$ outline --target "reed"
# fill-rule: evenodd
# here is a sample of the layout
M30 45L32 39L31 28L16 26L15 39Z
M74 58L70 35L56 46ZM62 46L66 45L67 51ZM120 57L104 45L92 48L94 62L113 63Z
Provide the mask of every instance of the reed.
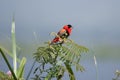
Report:
M13 58L13 62L14 72L16 76L17 74L16 75L17 72L17 61L16 48L16 44L15 31L15 22L14 17L13 15L12 26L11 32L12 36L12 46Z
M94 62L96 70L96 80L98 80L98 69L96 57L94 54Z

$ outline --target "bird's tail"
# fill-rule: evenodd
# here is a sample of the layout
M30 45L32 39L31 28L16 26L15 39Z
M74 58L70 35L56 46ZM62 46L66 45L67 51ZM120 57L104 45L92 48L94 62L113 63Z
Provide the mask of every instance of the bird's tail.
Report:
M55 37L52 41L53 43L57 43L60 39L59 37Z

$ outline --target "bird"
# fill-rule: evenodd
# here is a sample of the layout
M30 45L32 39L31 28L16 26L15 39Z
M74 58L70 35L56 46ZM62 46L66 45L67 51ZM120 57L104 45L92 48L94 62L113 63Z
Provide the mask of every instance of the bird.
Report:
M59 30L56 37L51 41L51 44L57 44L55 43L63 44L65 42L62 40L66 39L71 35L72 31L73 28L71 24L67 24L69 25L65 25L62 27L63 28Z

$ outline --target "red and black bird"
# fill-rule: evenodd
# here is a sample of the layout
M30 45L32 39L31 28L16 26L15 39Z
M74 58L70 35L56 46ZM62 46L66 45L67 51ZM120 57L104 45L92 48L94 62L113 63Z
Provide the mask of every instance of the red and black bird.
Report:
M62 45L63 41L60 40L67 38L66 39L71 35L72 29L72 25L68 24L68 25L63 26L63 28L56 34L60 37L56 37L52 40L51 44L58 43L59 41Z

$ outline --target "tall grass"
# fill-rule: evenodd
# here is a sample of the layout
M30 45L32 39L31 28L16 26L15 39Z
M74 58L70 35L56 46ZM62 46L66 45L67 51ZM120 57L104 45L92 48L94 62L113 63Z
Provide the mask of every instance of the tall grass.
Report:
M98 80L98 69L96 57L94 54L94 62L96 70L96 80Z
M11 75L13 76L12 80L25 80L23 79L23 74L24 74L24 67L25 67L25 63L26 63L26 58L24 57L22 58L22 60L21 60L17 58L17 54L16 54L16 47L18 46L16 45L16 37L15 37L15 21L14 21L14 16L12 22L11 36L12 36L12 53L14 54L9 56L12 56L13 59L13 68L11 66L6 56L5 56L5 53L3 51L5 51L7 53L10 54L11 52L8 51L8 50L0 46L0 52L2 54L2 56L4 59L10 71L12 73ZM17 61L21 64L18 66L18 69L17 69ZM9 80L9 79L7 79L5 78L4 80ZM1 80L1 77L0 77L0 80ZM11 79L10 80L11 80Z
M2 55L7 65L11 72L14 79L15 80L17 80L17 78L9 62L6 56L5 55L5 54L0 47L0 52Z
M13 56L13 60L14 72L16 76L17 74L16 75L17 72L17 60L16 49L16 45L15 32L15 22L14 17L13 15L12 26L11 32L12 36L12 48Z
M93 54L94 63L96 72L96 80L99 80L98 69L98 65L97 60L95 55L97 54L95 52L93 47L92 45L91 51Z

